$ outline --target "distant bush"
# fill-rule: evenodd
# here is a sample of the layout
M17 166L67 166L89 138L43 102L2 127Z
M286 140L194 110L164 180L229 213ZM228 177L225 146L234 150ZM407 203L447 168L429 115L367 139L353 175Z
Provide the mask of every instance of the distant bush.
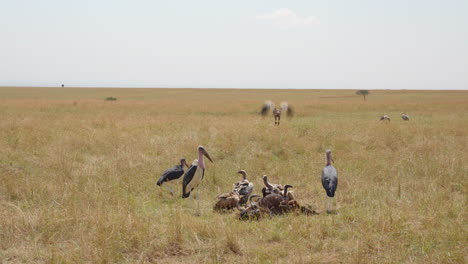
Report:
M106 96L105 101L115 101L118 99L114 97L107 97Z

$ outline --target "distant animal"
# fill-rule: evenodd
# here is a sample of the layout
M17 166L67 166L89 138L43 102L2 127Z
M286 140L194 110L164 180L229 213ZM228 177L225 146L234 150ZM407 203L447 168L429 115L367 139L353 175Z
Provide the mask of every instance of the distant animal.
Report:
M321 179L323 188L324 188L328 197L329 197L327 205L327 212L331 212L331 206L332 200L335 195L338 183L338 176L337 172L335 168L331 163L333 161L331 150L326 150L326 166L323 168L322 173Z
M291 106L286 102L281 102L280 107L276 107L274 103L271 101L265 101L260 113L264 116L266 116L270 110L272 112L275 119L275 125L279 126L282 112L286 112L289 117L293 116L293 110Z
M164 171L162 175L160 177L156 184L159 186L162 186L164 182L167 182L175 180L180 178L184 173L184 165L188 167L189 167L187 163L186 162L185 158L181 158L180 160L180 164L176 165L175 166ZM174 190L170 189L169 189L172 195Z
M385 115L381 117L380 120L381 121L386 121L390 122L392 120L386 115Z
M402 113L401 116L404 121L409 121L409 117L406 113Z
M239 202L241 205L246 204L252 192L254 187L253 183L248 181L247 178L247 174L245 170L239 170L237 173L242 175L242 180L237 182L233 185L233 191L238 193L240 197L240 200Z
M182 194L182 198L188 198L193 190L200 184L204 176L205 168L204 155L209 161L213 162L210 156L203 146L199 145L198 148L198 158L193 161L191 165L188 169L183 178Z
M64 84L61 84L62 89L64 86Z

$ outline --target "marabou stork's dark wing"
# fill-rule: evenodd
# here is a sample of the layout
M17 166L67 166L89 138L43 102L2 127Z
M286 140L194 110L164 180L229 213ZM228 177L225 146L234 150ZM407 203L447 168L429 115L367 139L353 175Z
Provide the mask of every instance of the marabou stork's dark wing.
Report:
M181 165L177 165L173 167L163 172L163 173L157 182L158 187L159 186L163 184L164 182L174 180L180 178L184 173L183 167Z
M265 116L266 114L267 116L268 112L274 108L274 104L270 101L265 101L265 102L262 108L260 113Z
M322 185L325 190L326 190L327 196L332 197L334 197L336 189L337 189L338 182L338 178L336 170L333 166L329 165L324 168L322 172Z
M294 113L292 106L286 102L282 102L281 104L281 108L284 113L285 111L288 117L292 117Z
M198 167L193 165L189 167L183 178L183 198L186 198L190 196L190 194L191 190L186 190L186 187L192 180Z

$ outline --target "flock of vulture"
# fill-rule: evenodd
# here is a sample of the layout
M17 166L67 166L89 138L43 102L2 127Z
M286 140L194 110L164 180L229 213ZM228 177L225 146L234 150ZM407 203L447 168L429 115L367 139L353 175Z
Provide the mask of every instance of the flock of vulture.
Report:
M238 210L240 219L259 219L266 215L279 215L291 212L302 213L308 215L312 215L317 214L317 212L299 204L294 197L290 190L294 186L287 184L274 184L269 182L267 175L262 176L264 186L261 190L262 195L253 194L254 184L247 179L247 174L245 170L241 170L236 173L242 175L242 179L233 184L233 189L229 192L223 193L217 196L213 209L219 212ZM157 185L162 187L164 183L176 180L183 176L182 185L182 198L188 198L195 189L201 184L206 168L204 156L211 162L214 162L203 146L198 146L198 159L195 159L189 167L184 157L181 159L179 164L165 171L157 181ZM331 150L326 150L326 164L322 171L321 179L323 188L329 198L327 204L327 212L332 212L332 200L335 195L338 183L338 175L336 169L332 164L333 160ZM267 101L263 106L260 113L265 116L271 110L275 119L275 126L280 125L281 112L286 112L288 116L292 116L293 112L292 107L286 102L282 102L278 108L273 102ZM380 118L381 121L390 121L389 116L385 115ZM403 120L409 121L409 116L404 113L401 116ZM184 165L188 168L185 172ZM169 189L172 195L173 190Z
M220 212L224 212L236 209L239 211L239 217L242 219L258 219L266 215L279 215L291 212L299 212L308 215L318 214L316 212L304 206L300 206L289 189L294 187L288 184L285 185L269 183L266 175L263 176L264 187L262 189L262 196L256 194L252 194L254 188L253 183L247 180L245 169L237 172L243 175L243 179L233 184L233 190L230 192L221 194L217 196L217 201L214 206L214 210Z

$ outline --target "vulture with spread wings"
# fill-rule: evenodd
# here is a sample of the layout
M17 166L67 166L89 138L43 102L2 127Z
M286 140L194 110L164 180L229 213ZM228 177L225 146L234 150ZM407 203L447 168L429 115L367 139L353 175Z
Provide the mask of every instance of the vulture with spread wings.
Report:
M261 115L266 116L271 110L275 119L275 125L279 125L280 123L281 113L285 111L288 117L292 117L293 115L293 110L291 106L286 102L281 102L280 107L276 107L274 103L271 101L266 101L263 106L261 110Z

